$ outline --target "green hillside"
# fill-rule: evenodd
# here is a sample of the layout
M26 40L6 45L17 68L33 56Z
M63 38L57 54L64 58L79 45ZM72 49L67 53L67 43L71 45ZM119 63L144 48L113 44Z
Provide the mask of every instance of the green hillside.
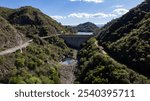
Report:
M78 51L77 57L76 57L78 62L74 64L75 68L71 73L75 71L76 80L75 83L88 84L90 83L95 84L138 84L136 83L145 84L150 83L150 0L146 0L136 7L132 9L127 13L121 17L113 20L109 22L101 28L99 28L95 25L89 22L81 24L76 27L67 26L63 26L59 23L43 13L38 9L28 6L15 9L0 7L0 52L6 49L14 47L19 45L30 40L32 40L27 47L23 49L21 54L20 50L10 54L0 56L0 83L9 83L13 84L20 83L27 84L42 83L46 84L55 83L60 83L60 76L59 69L63 66L59 63L67 58L73 58L76 54L73 52ZM60 34L73 34L77 31L86 32L93 32L96 36L87 41L88 42L83 43L80 50L75 50L70 48L65 44L64 40L56 36L46 39L40 37L44 36ZM69 74L67 70L64 70L65 74Z
M130 67L136 71L148 76L149 78L150 76L150 3L148 0L144 2L136 7L132 9L126 14L124 15L120 18L114 20L105 25L99 32L98 35L99 44L105 47L105 48L110 55L114 58L120 62L125 64Z
M131 69L130 69L126 66L120 63L115 60L102 50L102 48L101 48L96 45L96 41L98 41L94 38L91 38L88 42L84 44L83 48L80 50L78 54L79 60L78 72L76 73L77 77L76 83L87 84L131 84L136 84L140 83L141 84L150 83L150 81L146 78L148 77L143 76L138 73L137 73Z
M48 16L43 13L38 9L28 6L24 7L22 7L18 9L14 9L4 8L1 7L0 9L0 13L2 17L3 17L19 31L27 36L31 37L32 36L34 35L43 36L54 34L70 32L68 31L60 24Z
M22 44L22 42L26 39L22 36L24 35L22 34L15 29L10 23L9 25L9 22L2 17L0 15L0 51L1 51L8 48L14 47L14 46Z
M103 84L109 83L107 84L116 83L114 84L123 83L141 83L139 84L146 83L150 83L149 79L150 77L150 2L148 1L144 1L143 3L132 9L126 14L121 17L114 20L113 20L105 25L105 26L98 30L96 39L93 38L83 45L83 48L79 51L78 55L79 61L78 72L75 74L78 76L77 83L105 83ZM96 46L97 40L99 45L97 45Z
M35 8L27 6L28 7L23 7L18 9L0 8L0 52L4 50L9 48L13 48L26 42L32 39L33 40L28 47L24 48L21 53L19 49L17 52L1 56L0 57L0 83L5 83L18 84L23 83L30 84L39 83L37 84L44 83L44 84L51 83L60 83L60 76L58 70L61 66L60 63L65 57L72 56L72 49L68 48L62 39L61 39L56 36L50 38L52 39L42 39L39 37L43 36L69 33L69 30L67 30L60 24L48 16L44 14L39 10Z
M98 28L99 27L94 24L90 22L85 22L87 23L83 23L76 26L75 29L79 32L93 32L98 29Z

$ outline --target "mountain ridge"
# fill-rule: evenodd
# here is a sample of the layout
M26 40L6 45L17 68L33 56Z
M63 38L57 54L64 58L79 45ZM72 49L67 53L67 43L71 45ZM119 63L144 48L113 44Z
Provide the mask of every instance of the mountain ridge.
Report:
M39 9L30 6L27 6L23 7L14 9L2 7L0 7L0 27L1 25L0 32L1 37L0 40L1 44L0 45L0 50L5 50L3 49L11 48L15 46L19 45L25 42L25 41L31 39L29 38L39 37L51 35L58 34L63 34L70 33L70 31L71 30L67 29L59 23L50 17L41 12ZM14 36L15 34L16 36L16 37Z
M60 80L58 68L60 68L60 62L64 58L68 56L72 56L72 49L68 48L63 39L60 38L56 35L61 34L65 34L71 32L59 23L43 13L38 9L28 6L27 7L23 7L16 9L2 8L1 6L0 11L0 50L2 53L0 57L0 83L21 84L40 84L42 83L47 84L56 83L60 83ZM40 37L45 36L51 36L52 34L52 37L47 39L43 39ZM20 51L20 47L21 49L22 47L21 52ZM5 50L7 51L2 51Z
M139 72L143 71L142 72L142 74L149 75L150 77L150 68L149 70L150 65L148 61L149 61L150 47L150 39L149 41L150 35L150 17L149 19L150 13L150 3L149 1L145 1L136 7L132 9L126 14L121 17L114 20L110 22L100 29L99 33L97 34L98 36L99 44L101 44L108 52L113 57L118 60L118 61L127 65L133 69Z
M75 29L79 32L93 32L98 29L98 26L93 23L89 22L85 22L85 23L80 24L75 27Z

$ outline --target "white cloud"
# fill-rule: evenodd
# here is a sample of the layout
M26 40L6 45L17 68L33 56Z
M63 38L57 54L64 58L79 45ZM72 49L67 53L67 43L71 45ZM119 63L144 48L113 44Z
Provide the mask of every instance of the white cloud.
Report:
M99 23L100 20L102 24L102 22L107 22L111 20L112 19L114 19L121 16L129 11L129 10L122 7L117 6L120 8L115 8L115 9L111 11L113 12L107 13L104 12L90 13L81 12L77 13L76 12L63 16L58 16L60 15L56 16L58 15L54 16L51 16L52 18L56 20L62 22L60 23L64 23L68 22L67 23L69 22L71 24L75 23L79 23L83 22L92 21L96 23Z
M73 14L69 14L68 17L79 18L90 18L90 14L84 13L71 13Z
M112 7L116 8L123 8L125 6L123 5L116 5Z
M67 17L63 16L51 16L53 19L58 20L65 19Z
M72 2L78 2L76 1L83 2L90 2L97 3L101 3L105 1L103 0L68 0Z
M118 15L122 15L128 12L130 10L123 8L118 8L114 10L113 9L113 13Z
M113 14L99 13L92 13L94 14L86 13L73 13L69 15L68 16L68 17L79 18L104 18L115 17L117 15Z
M97 13L93 14L93 17L103 18L116 17L116 15L114 14L100 13Z
M100 12L98 13L72 13L66 16L51 16L53 19L58 20L69 18L74 18L83 19L86 18L84 19L97 18L106 18L117 17L117 15L113 14L111 14L107 13L109 14Z

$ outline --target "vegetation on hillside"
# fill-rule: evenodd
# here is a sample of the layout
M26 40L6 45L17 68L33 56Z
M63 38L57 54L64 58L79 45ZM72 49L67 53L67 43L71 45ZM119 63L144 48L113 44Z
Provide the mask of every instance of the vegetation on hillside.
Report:
M104 46L104 47L111 56L120 62L125 64L129 67L133 67L130 69L133 69L138 72L149 77L150 77L150 2L147 0L146 1L134 8L129 11L128 13L124 15L120 18L114 20L105 25L103 28L101 28L98 34L98 38L100 45Z
M98 28L99 27L94 24L90 22L85 22L87 23L80 24L75 27L74 28L79 32L93 32L98 29Z
M22 44L22 43L25 39L22 34L17 31L12 25L8 23L8 21L4 19L4 18L0 16L0 51L4 50L8 48L9 48Z
M66 57L70 57L73 55L71 49L67 47L63 40L55 36L44 40L39 37L44 36L45 36L57 34L63 34L71 32L69 31L71 30L67 29L63 26L51 18L44 14L38 9L28 6L26 7L22 7L18 9L12 9L0 7L0 51L20 45L27 41L31 39L33 40L27 48L23 49L23 53L20 52L20 51L2 56L0 56L0 83L25 83L29 84L38 83L60 83L60 79L58 69L60 67L60 63L59 62L63 60Z
M97 31L97 26L89 22L78 25L74 30L74 27L67 26L65 27L58 23L56 21L44 14L38 9L29 6L16 9L12 9L0 7L0 51L21 44L27 40L34 39L27 48L23 49L23 53L17 52L3 56L0 56L0 83L19 83L23 84L44 83L60 83L60 76L58 70L61 66L59 64L64 58L73 56L72 49L68 48L64 41L56 36L51 38L46 39L42 39L39 37L50 35L71 33L76 31L75 29L82 32L94 32L96 29L97 38L92 38L82 45L82 49L78 51L79 64L78 69L76 73L77 78L76 82L81 83L97 83L106 84L139 83L141 84L146 83L150 83L149 79L150 77L150 13L150 4L149 0L145 0L142 4L139 5L135 8L131 9L128 13L117 19L113 20ZM100 45L102 45L107 53L105 53ZM97 45L97 41L99 42L99 46Z
M133 83L150 83L148 79L145 77L139 74L128 68L124 65L119 63L113 59L107 54L104 54L103 50L101 49L95 44L97 40L94 38L93 38L89 40L88 41L79 52L78 56L79 58L79 64L78 71L77 75L78 77L77 81L80 83L84 83L89 84L89 83L96 84L119 84L117 83L122 84L128 83L126 84Z
M29 46L25 49L24 48L23 53L20 53L20 51L14 53L9 55L4 56L0 56L0 83L20 83L18 84L23 83L32 84L36 83L40 84L41 83L45 84L48 83L60 83L60 79L58 71L58 68L60 68L60 66L59 62L64 58L68 56L69 56L73 55L69 52L72 50L68 48L62 39L59 39L58 37L54 37L49 40L34 39L34 42Z
M24 7L22 7L18 9L14 9L4 8L1 7L0 9L0 13L3 18L4 18L13 26L20 32L24 34L29 37L35 36L36 35L41 36L45 36L55 34L64 34L68 32L69 33L70 31L66 29L59 23L54 20L48 16L44 14L38 9L28 6Z
M78 32L76 28L72 26L66 26L64 27L70 31L70 33L75 34Z

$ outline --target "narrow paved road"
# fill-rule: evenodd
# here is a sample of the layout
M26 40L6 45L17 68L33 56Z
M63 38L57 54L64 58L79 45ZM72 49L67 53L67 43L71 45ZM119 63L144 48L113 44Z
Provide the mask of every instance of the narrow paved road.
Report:
M22 48L26 48L30 43L31 42L34 40L30 40L24 43L24 44L17 46L13 48L10 48L1 52L0 51L0 55L4 55L15 52L18 50L21 50Z
M21 50L23 48L27 48L25 47L29 46L29 44L34 40L30 40L26 42L25 43L15 47L11 48L5 50L0 52L0 55L5 55L16 52L17 50ZM56 34L58 35L47 36L43 37L39 37L42 39L51 38L49 37L58 36L61 34Z
M95 44L102 52L104 54L108 54L104 51L103 47L98 45L98 41L96 41Z

